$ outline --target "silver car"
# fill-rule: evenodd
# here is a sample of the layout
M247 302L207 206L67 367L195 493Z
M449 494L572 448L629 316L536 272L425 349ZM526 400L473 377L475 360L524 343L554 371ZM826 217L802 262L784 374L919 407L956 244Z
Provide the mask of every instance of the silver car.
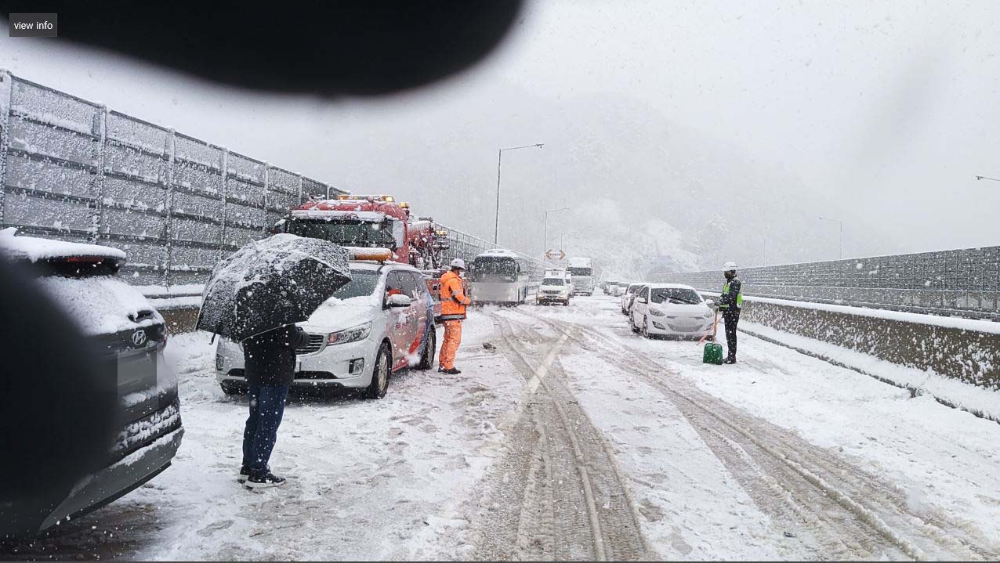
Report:
M297 350L298 357L293 388L306 389L361 389L367 398L380 398L386 395L390 374L407 368L428 369L433 365L436 343L433 299L422 273L409 265L360 261L352 261L350 267L352 280L340 289L305 322L299 324L309 335L309 344ZM246 392L247 384L244 375L244 358L241 345L222 338L217 347L216 361L217 379L226 394Z

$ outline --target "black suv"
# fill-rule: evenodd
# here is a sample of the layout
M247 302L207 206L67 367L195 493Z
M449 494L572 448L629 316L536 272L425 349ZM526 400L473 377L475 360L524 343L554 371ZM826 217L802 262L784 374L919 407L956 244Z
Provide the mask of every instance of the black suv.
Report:
M102 468L82 479L53 510L40 514L32 507L7 507L0 535L18 536L38 533L67 518L72 518L110 503L145 483L169 466L181 442L183 431L181 421L176 377L165 365L162 354L167 342L165 321L140 292L116 275L126 258L125 253L114 248L16 235L12 228L0 232L0 254L18 264L36 280L42 290L77 323L82 333L91 339L100 357L98 370L117 382L118 404L110 450L105 453Z

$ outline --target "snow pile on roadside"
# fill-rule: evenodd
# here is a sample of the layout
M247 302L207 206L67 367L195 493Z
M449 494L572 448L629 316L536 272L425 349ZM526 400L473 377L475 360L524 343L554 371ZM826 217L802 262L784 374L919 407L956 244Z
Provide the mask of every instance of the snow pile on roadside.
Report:
M991 321L915 313L841 305L760 297L745 297L746 301L817 310L836 313L927 325L1000 335L1000 323ZM719 296L714 292L700 292L706 295Z
M873 356L821 341L788 333L755 323L743 322L740 326L741 331L791 347L797 350L829 360L892 384L909 389L918 394L926 394L945 404L959 408L988 419L1000 422L1000 393L942 376L932 371L906 367L879 359ZM971 323L998 324L987 321L970 321L966 319L943 319L947 321L967 321Z

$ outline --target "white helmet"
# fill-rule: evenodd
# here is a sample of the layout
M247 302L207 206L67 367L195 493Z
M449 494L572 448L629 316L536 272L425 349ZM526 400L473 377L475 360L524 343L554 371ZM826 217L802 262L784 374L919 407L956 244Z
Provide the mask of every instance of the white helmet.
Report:
M466 266L464 260L460 258L456 258L451 261L450 266L452 268L466 269Z
M734 262L730 261L725 263L723 271L735 271L737 268L737 264Z

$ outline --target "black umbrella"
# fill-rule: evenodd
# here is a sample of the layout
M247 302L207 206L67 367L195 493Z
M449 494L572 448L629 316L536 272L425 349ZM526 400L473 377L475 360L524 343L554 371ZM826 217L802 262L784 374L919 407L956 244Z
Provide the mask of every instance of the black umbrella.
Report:
M197 328L219 334L237 342L269 330L305 320L338 289L350 281L347 250L327 241L288 234L277 234L265 239L249 243L216 266L204 290Z

